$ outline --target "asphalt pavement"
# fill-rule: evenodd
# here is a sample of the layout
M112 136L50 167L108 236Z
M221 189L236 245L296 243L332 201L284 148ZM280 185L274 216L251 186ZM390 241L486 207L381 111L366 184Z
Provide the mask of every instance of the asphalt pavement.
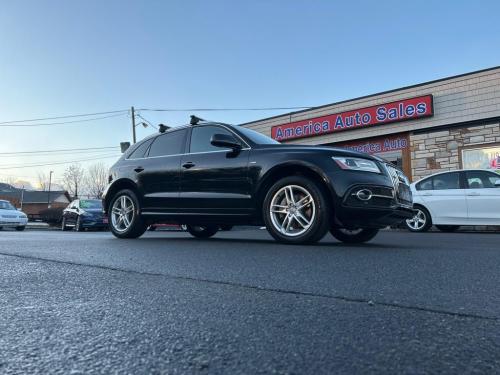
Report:
M382 232L369 244L351 246L340 243L329 237L316 246L290 246L277 244L263 230L235 230L220 233L210 240L197 240L182 232L149 232L138 240L119 240L104 232L0 231L0 374L33 373L120 373L141 374L162 373L183 374L196 373L227 374L282 373L297 374L372 373L500 373L500 251L499 234Z

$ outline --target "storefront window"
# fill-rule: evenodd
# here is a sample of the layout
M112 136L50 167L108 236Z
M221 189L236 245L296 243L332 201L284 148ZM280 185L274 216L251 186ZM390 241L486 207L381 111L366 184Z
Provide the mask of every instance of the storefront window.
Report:
M498 173L500 173L500 145L496 145L494 146L462 149L462 167L465 169L488 169L496 171Z

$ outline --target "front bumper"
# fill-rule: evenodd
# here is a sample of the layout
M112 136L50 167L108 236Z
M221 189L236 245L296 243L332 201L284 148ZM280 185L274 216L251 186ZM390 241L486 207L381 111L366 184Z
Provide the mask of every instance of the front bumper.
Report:
M341 176L337 175L335 179L331 179L336 196L333 211L333 225L350 229L361 228L382 228L400 223L405 220L413 217L415 213L412 207L412 198L408 185L394 180L388 175L363 172L357 172Z
M28 219L27 218L23 219L16 219L4 218L0 218L0 227L11 227L26 226L28 221Z

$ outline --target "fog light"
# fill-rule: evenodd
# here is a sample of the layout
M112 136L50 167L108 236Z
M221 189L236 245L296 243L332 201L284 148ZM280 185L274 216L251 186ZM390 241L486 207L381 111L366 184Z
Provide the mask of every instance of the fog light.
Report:
M366 189L361 189L356 193L356 197L360 200L363 201L367 201L371 199L373 194L372 193L370 190Z

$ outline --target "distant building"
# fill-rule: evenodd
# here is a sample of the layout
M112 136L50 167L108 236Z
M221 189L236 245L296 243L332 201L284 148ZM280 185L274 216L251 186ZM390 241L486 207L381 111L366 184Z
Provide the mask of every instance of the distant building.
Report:
M16 208L21 208L21 200L22 202L22 209L28 216L34 218L38 217L41 211L47 209L50 203L51 208L65 208L70 202L70 196L67 191L51 191L50 193L47 191L29 191L17 188L11 185L3 183L0 183L0 199L7 200L11 202Z

